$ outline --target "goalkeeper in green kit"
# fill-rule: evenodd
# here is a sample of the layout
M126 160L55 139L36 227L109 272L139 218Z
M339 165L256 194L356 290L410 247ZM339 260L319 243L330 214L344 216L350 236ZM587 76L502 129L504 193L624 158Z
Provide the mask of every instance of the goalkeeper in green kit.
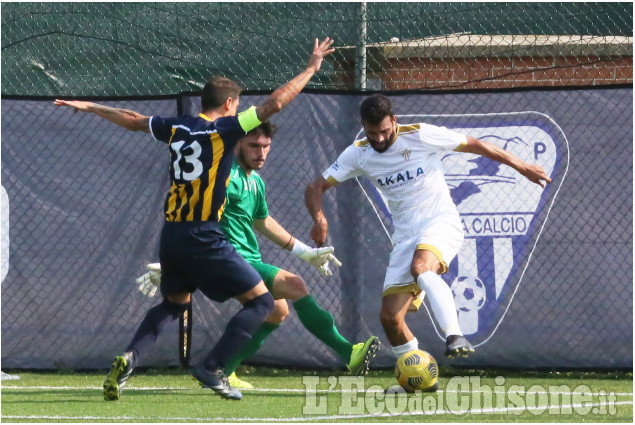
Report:
M275 129L274 125L266 121L251 131L238 142L235 149L235 157L230 174L230 180L227 190L227 200L220 223L222 229L229 241L244 258L255 268L276 300L274 310L241 351L226 364L225 372L231 386L238 389L253 388L250 384L236 378L235 371L239 364L258 350L267 336L279 326L290 313L286 299L292 300L298 317L306 329L335 351L346 364L351 375L362 375L367 372L369 361L378 348L379 340L374 335L365 342L354 345L341 336L336 327L332 315L317 305L302 278L285 270L262 262L258 244L253 228L283 249L289 250L303 260L314 266L325 276L331 276L330 261L338 268L341 264L333 254L333 247L311 248L297 240L269 215L265 194L265 184L256 171L262 168L269 152ZM140 291L146 295L153 296L160 281L160 264L149 264L149 272L137 279Z

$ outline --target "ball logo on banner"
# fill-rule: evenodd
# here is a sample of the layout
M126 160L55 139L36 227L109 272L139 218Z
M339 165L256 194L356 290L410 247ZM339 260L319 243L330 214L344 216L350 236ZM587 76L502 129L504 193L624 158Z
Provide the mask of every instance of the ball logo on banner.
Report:
M454 295L456 307L458 311L463 313L476 312L482 308L486 300L486 291L484 283L477 277L467 276L460 276L455 279L451 286L452 291Z

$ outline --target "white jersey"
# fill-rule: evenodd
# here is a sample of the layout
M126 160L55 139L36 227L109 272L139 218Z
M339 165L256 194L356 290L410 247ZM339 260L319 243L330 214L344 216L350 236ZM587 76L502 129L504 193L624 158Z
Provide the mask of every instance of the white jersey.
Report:
M467 136L442 127L422 123L410 125L397 125L397 139L386 151L379 153L373 149L367 139L358 140L348 147L328 169L323 173L323 177L333 184L358 176L367 176L385 198L395 223L402 222L399 216L410 216L414 209L419 217L433 218L444 214L459 215L452 200L444 177L441 160L447 152L467 143Z
M451 198L442 167L442 158L447 152L467 143L467 137L443 127L421 123L410 125L397 125L397 140L384 152L378 154L366 139L358 140L348 147L323 174L324 178L333 184L358 176L367 176L386 200L391 213L395 229L392 240L394 246L384 280L384 295L396 288L400 291L414 281L409 268L416 249L425 249L434 253L439 259L443 273L447 271L449 262L457 255L464 237L460 218L456 207Z

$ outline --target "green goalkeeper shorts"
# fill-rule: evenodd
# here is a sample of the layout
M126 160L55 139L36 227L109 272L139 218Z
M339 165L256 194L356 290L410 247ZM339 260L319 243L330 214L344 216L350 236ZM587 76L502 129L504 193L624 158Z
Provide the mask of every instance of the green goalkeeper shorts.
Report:
M281 269L275 266L261 262L249 262L253 267L260 275L269 291L273 294L273 283L276 275Z

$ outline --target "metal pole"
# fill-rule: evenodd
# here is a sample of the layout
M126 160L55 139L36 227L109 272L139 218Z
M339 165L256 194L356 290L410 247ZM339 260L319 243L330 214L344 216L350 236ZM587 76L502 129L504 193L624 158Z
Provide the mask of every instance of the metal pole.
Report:
M367 39L367 2L360 2L360 16L359 39L359 45L357 50L356 71L356 76L357 88L361 90L366 90L367 77L366 73L367 63L366 41Z

